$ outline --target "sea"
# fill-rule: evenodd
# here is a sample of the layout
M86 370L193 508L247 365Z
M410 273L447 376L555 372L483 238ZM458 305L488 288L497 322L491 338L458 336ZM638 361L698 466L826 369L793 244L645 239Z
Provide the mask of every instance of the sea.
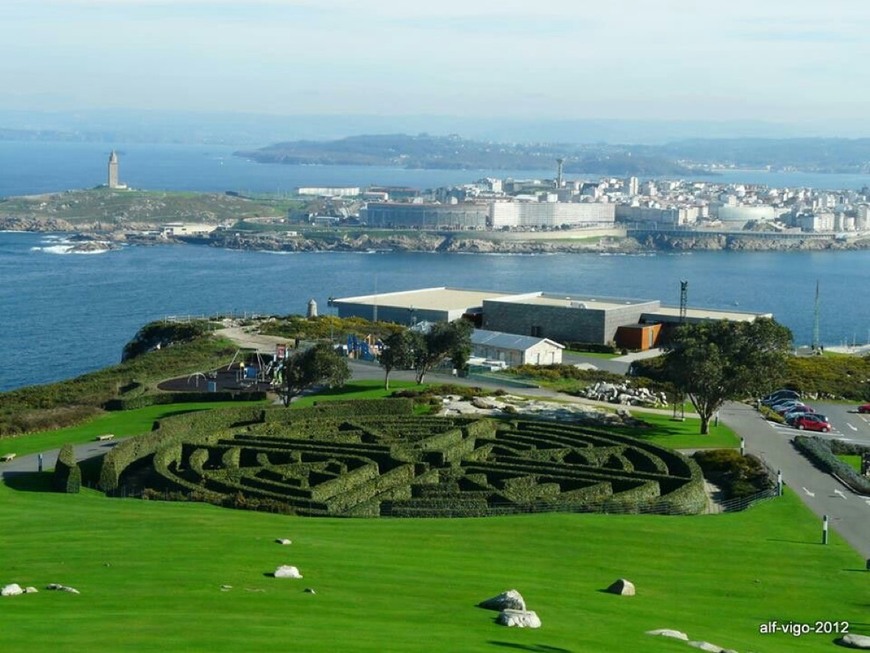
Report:
M662 300L664 304L679 305L681 280L688 281L688 306L769 313L792 330L796 344L810 344L816 323L817 287L819 340L826 345L848 346L870 342L870 251L804 252L707 252L624 255L580 254L510 255L423 253L276 253L237 251L190 245L136 246L85 254L72 253L68 234L0 233L0 348L6 361L0 367L0 391L69 378L119 362L123 345L147 322L172 316L249 315L282 315L304 313L311 298L326 313L328 296L346 297L436 286L448 286L505 292L545 291L575 295ZM24 142L0 141L0 197L35 194L95 186L104 180L109 151L119 151L121 181L142 189L288 194L299 186L400 185L427 188L473 181L485 176L544 177L547 171L419 170L350 166L291 166L259 164L234 156L231 146ZM729 171L735 182L834 189L857 189L870 184L868 176Z

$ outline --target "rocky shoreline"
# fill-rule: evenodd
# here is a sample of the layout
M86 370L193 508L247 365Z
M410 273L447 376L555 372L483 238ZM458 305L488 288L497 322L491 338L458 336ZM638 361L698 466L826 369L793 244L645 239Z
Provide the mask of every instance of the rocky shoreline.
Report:
M234 230L215 231L208 235L167 238L157 236L144 225L123 229L86 229L62 219L56 219L0 217L0 230L42 233L66 233L73 242L72 251L83 252L116 249L124 245L161 245L185 243L237 250L281 252L412 252L490 254L545 254L568 253L637 254L656 252L733 251L837 251L870 249L870 238L846 240L832 236L780 237L760 236L751 232L723 234L698 231L677 235L670 233L619 238L613 237L572 241L555 231L552 240L535 239L529 240L468 237L464 234L443 234L422 232L412 236L405 234L378 236L367 234L355 235L337 232L333 235L316 238L284 234L280 232L252 233Z

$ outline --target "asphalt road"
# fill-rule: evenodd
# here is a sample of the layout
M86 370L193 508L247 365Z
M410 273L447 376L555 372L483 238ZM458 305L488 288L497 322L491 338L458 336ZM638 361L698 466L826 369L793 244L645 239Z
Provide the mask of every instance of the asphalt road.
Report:
M822 516L828 515L829 527L836 530L857 551L865 558L870 559L870 498L855 494L833 477L818 470L794 448L791 441L800 432L788 426L775 425L764 420L755 409L744 404L729 403L720 411L721 419L745 439L747 451L757 455L768 463L773 469L781 471L784 484L791 488L819 518L819 542L822 534ZM854 424L857 413L848 413L844 406L841 414L835 410L826 413L836 429L826 437L840 437L839 430L851 422L870 443L870 425L864 420L861 425Z

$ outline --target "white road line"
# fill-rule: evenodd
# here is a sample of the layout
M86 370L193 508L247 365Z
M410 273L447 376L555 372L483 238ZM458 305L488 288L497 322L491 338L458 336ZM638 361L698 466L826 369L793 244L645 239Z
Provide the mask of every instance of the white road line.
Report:
M845 500L847 499L846 495L840 490L835 488L834 493L835 494L839 496Z
M814 498L815 494L816 493L809 491L806 487L802 487L802 488L807 495ZM870 504L870 500L868 500L868 504Z
M847 426L854 431L858 431L858 428L849 423L846 423Z
M865 499L865 503L869 506L870 506L870 499Z

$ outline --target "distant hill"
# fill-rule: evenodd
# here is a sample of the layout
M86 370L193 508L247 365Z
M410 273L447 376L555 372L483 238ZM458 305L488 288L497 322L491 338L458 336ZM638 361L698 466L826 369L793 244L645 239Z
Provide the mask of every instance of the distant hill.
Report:
M442 169L541 170L553 169L557 158L565 159L564 172L620 176L690 176L722 167L787 169L826 173L870 173L870 139L815 138L767 139L758 138L681 140L661 145L637 145L554 143L504 143L466 139L458 136L435 136L423 133L416 135L396 134L355 136L327 141L302 140L282 142L254 150L239 151L235 153L262 163L395 166L405 168Z
M568 173L590 173L619 176L634 175L691 175L692 169L651 152L635 154L632 146L599 144L583 145L560 143L537 144L488 142L465 139L454 135L446 136L390 134L355 136L332 141L294 141L277 143L260 149L235 152L240 156L248 157L262 163L390 166L415 169L450 169L537 170L554 169L557 157L565 160L564 170Z

